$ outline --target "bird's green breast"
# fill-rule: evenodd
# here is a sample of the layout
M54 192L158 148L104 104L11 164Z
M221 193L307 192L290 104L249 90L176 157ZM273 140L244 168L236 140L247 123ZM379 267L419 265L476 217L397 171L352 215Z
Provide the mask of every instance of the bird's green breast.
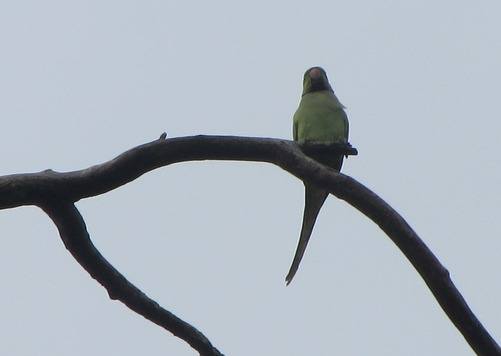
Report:
M331 91L322 91L320 92L314 92L304 95L294 116L294 124L295 138L299 143L306 142L330 143L341 142L347 142L348 138L348 121L342 105Z

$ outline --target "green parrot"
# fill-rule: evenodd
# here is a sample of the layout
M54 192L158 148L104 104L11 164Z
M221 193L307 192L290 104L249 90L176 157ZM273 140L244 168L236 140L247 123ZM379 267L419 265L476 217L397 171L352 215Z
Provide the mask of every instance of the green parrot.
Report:
M337 143L347 143L349 126L348 119L343 106L335 95L324 70L320 67L312 67L305 72L303 80L303 88L302 97L298 108L293 117L293 139L300 144L308 142L328 144ZM304 182L305 188L305 202L304 213L300 238L292 264L286 278L287 285L291 282L297 271L311 235L316 219L321 208L329 193L314 185ZM309 156L315 160L339 172L343 162L343 155L338 155L326 153L316 153Z

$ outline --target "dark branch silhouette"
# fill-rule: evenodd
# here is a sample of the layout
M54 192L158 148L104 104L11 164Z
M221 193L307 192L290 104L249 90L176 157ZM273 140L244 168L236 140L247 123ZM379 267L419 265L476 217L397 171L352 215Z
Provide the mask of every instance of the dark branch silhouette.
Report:
M164 309L156 302L152 300L130 282L103 257L90 240L84 221L76 207L70 202L53 201L42 207L56 225L65 246L82 267L96 280L107 289L109 297L113 300L119 300L132 310L184 340L202 355L222 355L218 350L214 348L208 339L194 327Z
M49 170L37 173L12 175L0 177L0 209L31 205L39 206L48 214L57 226L66 247L83 267L106 288L111 298L120 300L131 309L186 341L202 355L221 355L197 329L162 308L124 278L114 267L109 264L93 245L86 230L84 221L73 203L81 199L105 193L127 183L156 168L183 161L208 160L231 160L267 162L278 166L299 178L321 186L360 211L377 224L392 240L404 254L422 277L444 311L475 352L480 355L501 355L501 349L470 309L450 278L449 273L402 217L390 206L373 192L352 178L327 168L307 157L296 143L287 140L224 136L197 136L167 139L162 135L159 139L132 149L105 163L79 171L60 173ZM355 149L332 147L334 152L346 154L357 154Z

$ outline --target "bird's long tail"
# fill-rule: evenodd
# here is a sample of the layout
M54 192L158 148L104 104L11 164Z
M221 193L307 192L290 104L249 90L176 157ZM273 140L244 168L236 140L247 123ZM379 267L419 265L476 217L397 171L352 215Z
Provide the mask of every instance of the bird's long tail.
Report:
M297 271L311 235L314 225L320 210L329 193L315 186L309 184L305 184L305 204L304 213L301 232L299 241L292 264L286 278L286 284L288 285L292 280Z

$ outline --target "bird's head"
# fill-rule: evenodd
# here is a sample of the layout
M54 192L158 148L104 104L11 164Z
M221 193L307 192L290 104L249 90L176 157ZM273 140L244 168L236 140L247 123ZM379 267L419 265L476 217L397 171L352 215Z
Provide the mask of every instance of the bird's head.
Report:
M323 91L325 90L333 92L333 90L328 80L326 72L323 68L317 66L310 68L305 72L303 80L303 91L302 95L317 91Z

